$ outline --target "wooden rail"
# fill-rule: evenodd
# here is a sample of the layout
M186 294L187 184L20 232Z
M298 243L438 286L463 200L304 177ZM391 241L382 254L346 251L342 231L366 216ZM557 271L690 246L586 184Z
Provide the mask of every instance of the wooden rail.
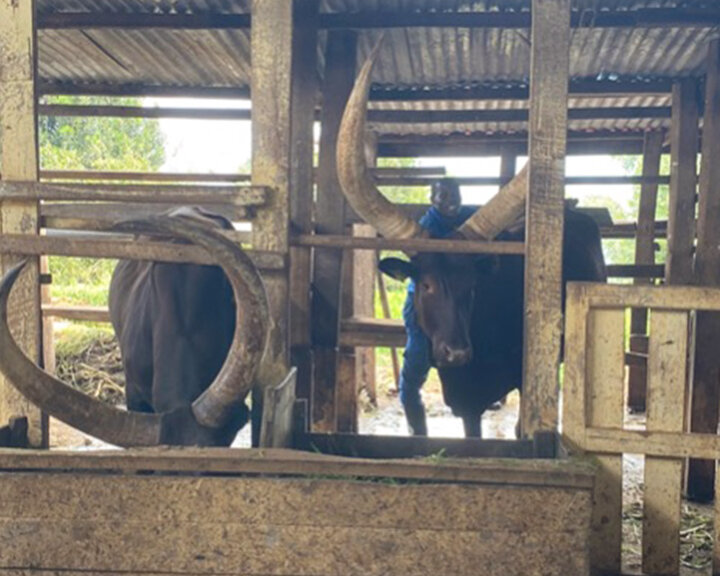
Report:
M563 439L571 451L588 453L596 457L598 466L591 548L593 569L598 572L619 573L622 541L622 454L645 454L643 549L643 573L677 574L679 570L680 508L684 459L690 457L717 460L720 455L720 439L716 434L686 433L687 374L692 373L688 352L692 347L689 316L695 311L720 311L720 290L707 288L593 285L589 284L571 284L568 288L565 337L565 361ZM651 312L647 360L648 418L645 430L625 430L623 395L624 320L626 308L647 307ZM720 541L716 538L714 554L714 573L720 571ZM720 502L715 502L715 525L720 527Z
M137 184L99 184L95 185L77 184L70 186L59 186L45 183L0 181L0 201L9 200L101 202L130 202L147 204L164 203L229 204L239 206L261 206L265 204L268 190L266 187L251 186L220 186Z

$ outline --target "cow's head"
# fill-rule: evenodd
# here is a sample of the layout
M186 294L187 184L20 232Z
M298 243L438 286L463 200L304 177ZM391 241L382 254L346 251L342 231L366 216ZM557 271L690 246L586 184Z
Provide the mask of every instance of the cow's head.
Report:
M236 307L235 334L225 362L212 384L188 407L168 413L156 414L123 411L106 405L68 386L40 368L19 348L10 331L8 323L8 303L12 288L25 266L25 261L10 270L0 284L0 371L31 401L46 412L78 429L112 444L126 447L165 444L217 444L225 429L237 416L237 405L248 395L268 340L269 308L263 283L252 261L235 243L217 231L224 226L203 221L203 213L191 210L180 214L156 216L147 219L120 223L114 229L127 233L178 238L204 248L224 271L232 287L235 300L244 304ZM182 438L174 434L176 430L181 430Z
M457 366L465 364L471 360L473 352L470 335L470 320L472 316L476 279L472 269L477 259L469 256L428 253L417 255L408 260L397 258L386 258L380 261L380 271L399 281L411 279L415 282L414 303L416 316L419 326L428 337L431 343L433 361L438 367Z
M495 259L455 255L429 254L411 255L410 260L386 259L381 265L382 271L398 279L413 278L416 283L415 300L419 323L432 342L434 360L439 365L460 365L470 360L472 352L469 335L469 325L478 266L492 266ZM365 119L372 69L380 50L379 42L359 73L344 112L337 144L337 169L342 191L350 205L365 221L374 226L379 233L388 238L405 238L422 237L425 233L419 225L380 193L366 164L363 145L366 127ZM520 217L524 209L527 187L527 168L524 168L511 182L505 185L495 197L478 211L458 229L457 236L470 240L491 240Z

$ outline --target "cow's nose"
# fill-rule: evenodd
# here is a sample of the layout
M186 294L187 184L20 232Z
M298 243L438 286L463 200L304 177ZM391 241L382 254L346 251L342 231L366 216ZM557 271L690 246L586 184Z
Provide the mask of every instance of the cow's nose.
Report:
M443 349L445 359L447 364L452 365L463 365L470 361L472 353L471 349L469 347L461 348L454 348L444 344Z

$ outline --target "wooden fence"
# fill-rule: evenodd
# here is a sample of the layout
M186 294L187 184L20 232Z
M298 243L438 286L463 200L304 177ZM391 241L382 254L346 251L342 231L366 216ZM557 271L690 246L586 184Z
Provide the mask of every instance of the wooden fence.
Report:
M720 455L720 435L686 433L687 382L691 367L694 314L699 310L720 310L720 290L699 288L571 284L568 288L565 341L563 440L572 452L583 452L596 457L599 467L596 480L591 547L591 564L598 573L619 573L621 566L622 522L622 454L645 455L643 547L642 554L643 572L649 574L678 574L680 561L679 549L681 506L684 462L687 457L717 460ZM625 311L629 308L648 308L650 317L647 369L647 429L627 429L624 423L624 337ZM720 503L716 503L715 514L714 574L720 570Z

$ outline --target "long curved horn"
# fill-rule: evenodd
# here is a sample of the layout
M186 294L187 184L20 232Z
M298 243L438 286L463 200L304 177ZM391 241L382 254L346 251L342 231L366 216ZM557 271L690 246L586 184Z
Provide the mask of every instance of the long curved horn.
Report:
M245 398L254 383L256 373L266 347L269 335L269 306L264 286L258 272L250 258L232 241L200 224L184 219L180 221L170 217L157 216L138 221L123 222L113 227L120 231L136 233L167 233L187 240L206 249L215 259L224 272L231 284L236 303L236 324L232 344L224 364L211 385L193 402L192 411L197 423L209 428L221 428L229 419L238 402Z
M336 157L338 179L344 196L355 211L362 219L373 226L382 235L389 238L412 238L423 234L422 228L413 220L405 215L398 206L389 201L379 192L367 167L364 152L364 142L368 97L372 69L379 53L381 40L374 48L359 73L345 108L338 135Z
M10 332L8 322L8 302L11 289L28 261L23 261L8 272L0 284L0 356L3 360L0 364L0 372L13 383L23 395L46 412L91 435L113 444L127 447L157 445L160 440L161 417L156 414L147 414L123 411L106 405L72 388L45 372L28 359L16 343Z
M528 164L510 182L503 186L500 190L489 202L479 209L458 229L458 233L469 240L491 240L517 219L525 210L528 183Z

